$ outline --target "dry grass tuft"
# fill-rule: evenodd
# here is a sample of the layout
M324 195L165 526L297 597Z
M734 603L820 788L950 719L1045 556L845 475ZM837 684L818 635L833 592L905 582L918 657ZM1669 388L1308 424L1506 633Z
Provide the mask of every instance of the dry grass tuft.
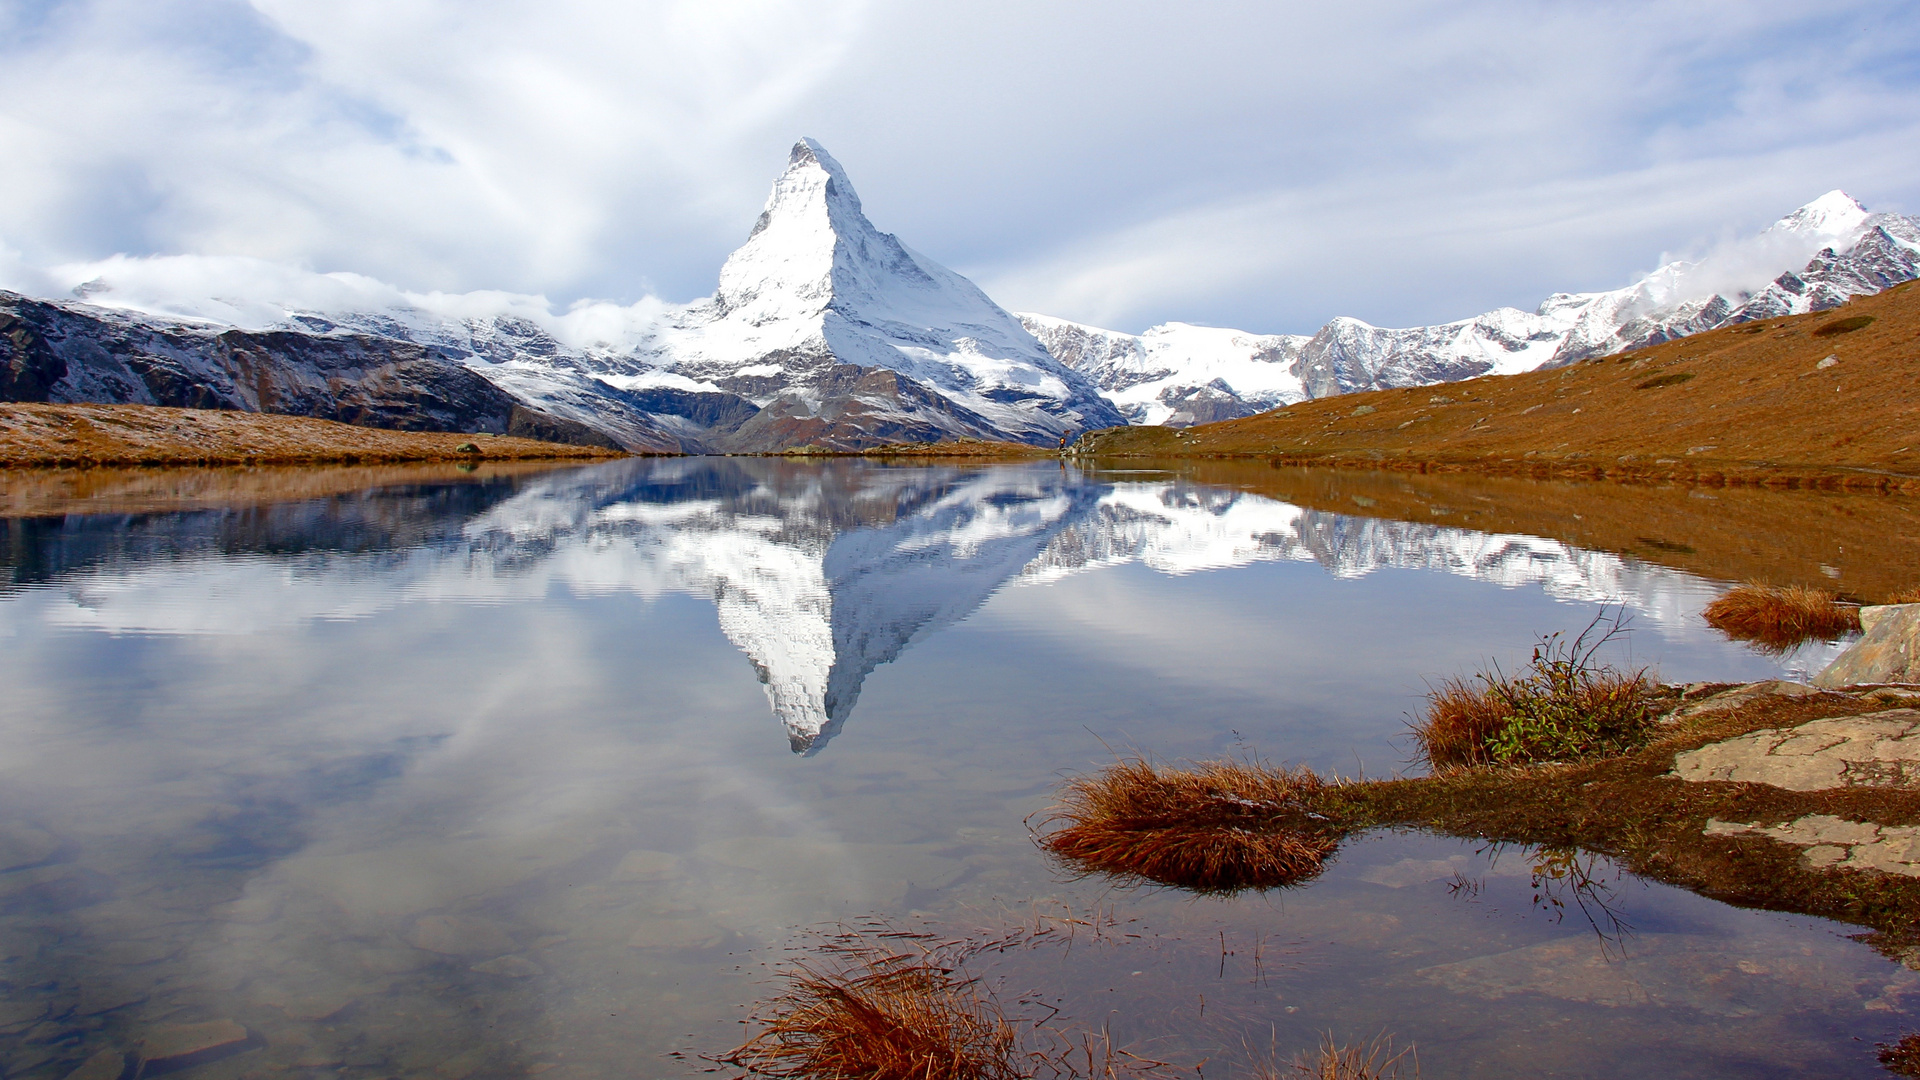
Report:
M1312 799L1330 785L1306 767L1287 771L1239 761L1199 762L1186 769L1161 768L1142 758L1117 763L1095 776L1070 780L1042 819L1038 843L1055 857L1081 871L1142 878L1153 882L1206 892L1287 886L1315 877L1338 846L1338 835L1312 807Z
M1858 606L1839 602L1835 594L1819 588L1798 585L1782 587L1770 586L1755 581L1735 588L1706 606L1702 613L1707 623L1736 640L1753 642L1767 648L1785 650L1812 639L1832 639L1860 629Z
M1483 674L1476 682L1451 676L1429 692L1427 712L1412 729L1419 756L1434 768L1453 768L1492 764L1494 760L1488 745L1509 723L1514 713L1505 699L1490 692Z
M894 952L863 940L831 950L828 961L798 962L783 973L785 988L769 1003L762 1030L719 1060L757 1075L794 1080L1023 1080L1030 1075L1016 1030L991 998L980 993L974 980L959 977L936 953Z
M1882 602L1890 605L1914 603L1920 603L1920 586L1900 591L1890 595Z
M1496 670L1479 674L1471 680L1451 677L1429 691L1427 712L1411 727L1419 756L1435 770L1573 759L1624 752L1644 742L1653 722L1659 689L1644 669L1624 672L1597 662L1597 653L1605 643L1625 630L1619 619L1608 624L1604 613L1570 641L1558 633L1539 640L1527 667L1513 676Z
M1326 1034L1316 1052L1295 1057L1285 1073L1276 1074L1265 1069L1260 1080L1280 1080L1284 1077L1309 1077L1315 1080L1397 1080L1404 1074L1415 1080L1419 1077L1418 1060L1412 1045L1395 1051L1392 1036L1384 1034L1368 1042L1343 1045L1336 1043L1331 1034Z

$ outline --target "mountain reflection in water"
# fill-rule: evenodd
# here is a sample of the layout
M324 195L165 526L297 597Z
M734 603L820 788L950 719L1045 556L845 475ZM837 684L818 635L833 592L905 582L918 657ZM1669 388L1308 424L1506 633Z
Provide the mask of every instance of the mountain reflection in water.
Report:
M416 598L502 601L540 597L557 585L579 594L694 595L713 599L722 631L746 655L796 752L817 753L849 717L868 675L915 643L965 618L1003 587L1049 583L1092 568L1132 563L1173 575L1271 560L1310 561L1345 579L1388 568L1440 571L1509 587L1537 586L1554 598L1624 605L1658 633L1692 628L1711 586L1688 573L1548 539L1314 510L1160 473L1094 475L1053 463L907 468L860 460L705 459L627 460L585 468L457 482L407 483L270 505L0 520L12 586L58 584L72 599L56 622L122 633L234 633L318 619L358 618ZM1801 662L1818 664L1826 655L1817 648Z
M1254 752L1332 772L1380 775L1408 761L1401 733L1429 678L1522 659L1536 634L1585 626L1598 602L1627 604L1638 626L1630 657L1673 681L1763 679L1792 665L1725 641L1697 618L1735 565L1699 516L1786 550L1746 522L1786 521L1810 537L1807 560L1887 528L1872 504L1802 494L1709 500L1619 488L1469 487L1466 482L1266 469L1194 472L1081 471L1049 461L974 467L716 457L550 468L139 471L0 475L0 1075L61 1080L87 1064L107 1075L179 1026L246 1030L232 1057L177 1075L520 1077L566 1080L681 1074L662 1054L724 1049L766 971L808 926L912 918L956 933L1108 911L1114 933L1061 950L1006 953L984 977L1041 990L1070 1017L1138 1051L1249 1076L1251 1053L1391 1030L1420 1045L1425 1075L1843 1075L1920 1016L1920 980L1819 921L1744 910L1639 878L1609 897L1636 934L1622 946L1534 908L1536 857L1492 859L1482 843L1394 831L1352 838L1317 879L1284 895L1196 900L1059 877L1022 827L1053 800L1060 780L1135 749L1176 761ZM1580 499L1610 501L1621 534L1681 542L1698 554L1618 554L1553 531L1551 517L1602 517ZM1506 528L1435 524L1429 508L1473 502L1515 515ZM816 752L857 711L829 753L791 754L766 720L768 701L797 748Z

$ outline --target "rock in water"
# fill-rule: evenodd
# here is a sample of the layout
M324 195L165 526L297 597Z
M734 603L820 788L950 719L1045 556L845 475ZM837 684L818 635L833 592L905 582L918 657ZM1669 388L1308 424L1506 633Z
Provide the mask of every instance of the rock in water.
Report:
M483 918L459 915L429 915L418 920L407 937L408 942L418 948L445 955L474 957L497 956L514 951L517 947L512 937L498 924Z
M126 1071L127 1062L124 1055L117 1051L104 1050L95 1054L74 1071L66 1076L66 1080L119 1080Z
M1864 634L1811 681L1817 686L1834 687L1879 683L1920 683L1920 603L1911 604L1866 606L1859 611Z

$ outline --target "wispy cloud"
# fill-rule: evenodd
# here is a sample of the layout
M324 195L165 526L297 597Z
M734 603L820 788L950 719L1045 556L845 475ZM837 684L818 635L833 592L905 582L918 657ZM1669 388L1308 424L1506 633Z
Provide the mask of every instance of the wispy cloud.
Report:
M1308 330L1335 313L1400 324L1459 317L1505 302L1530 306L1550 290L1614 287L1668 253L1697 256L1836 186L1881 209L1920 204L1920 15L1868 0L1576 4L1378 0L1295 8L1234 0L1179 9L1133 0L1098 6L988 0L962 5L915 5L893 0L509 3L504 0L70 0L0 6L0 238L24 269L128 255L199 253L366 274L414 292L502 289L543 296L688 299L710 290L719 262L744 236L793 138L819 136L851 170L876 224L985 283L1002 303L1135 329L1170 317L1271 330Z

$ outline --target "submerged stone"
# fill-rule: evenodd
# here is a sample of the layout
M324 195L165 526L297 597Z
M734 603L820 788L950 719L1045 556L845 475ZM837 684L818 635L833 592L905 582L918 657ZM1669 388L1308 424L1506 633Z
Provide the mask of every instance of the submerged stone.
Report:
M630 947L648 949L683 949L692 950L712 948L725 943L731 936L731 931L701 919L656 919L646 922L629 936L627 943Z
M118 1080L126 1071L126 1057L118 1051L104 1050L93 1055L77 1069L67 1075L66 1080Z
M1765 729L1677 754L1672 775L1690 782L1758 782L1794 791L1816 791L1850 787L1920 787L1920 709L1894 709L1857 716L1820 719L1786 729Z
M512 937L498 924L484 918L458 915L429 915L419 919L407 937L409 943L420 949L445 955L474 957L481 956L495 956L513 951L518 947Z
M507 955L470 966L471 971L511 978L525 978L541 974L543 970L539 965L523 956L515 955Z
M1812 680L1815 686L1834 687L1878 683L1920 683L1920 604L1864 606L1859 612L1863 634Z
M142 1075L170 1071L204 1063L240 1053L249 1048L249 1035L243 1026L229 1018L201 1023L169 1025L153 1028L141 1043Z
M679 875L680 856L667 852L643 849L629 852L616 867L610 879L617 882L632 882L664 880Z

